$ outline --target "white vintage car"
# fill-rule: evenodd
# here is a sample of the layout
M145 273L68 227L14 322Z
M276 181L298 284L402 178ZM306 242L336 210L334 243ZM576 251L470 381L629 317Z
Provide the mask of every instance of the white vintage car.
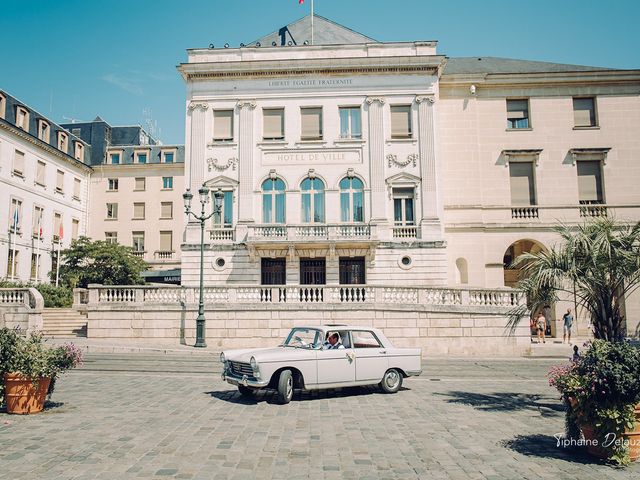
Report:
M401 387L403 378L421 374L421 350L414 348L395 348L380 330L374 328L339 325L293 327L283 343L275 348L229 350L221 353L220 360L223 364L222 380L237 386L241 395L251 395L259 389L276 389L280 403L288 403L292 400L294 388L309 390L378 384L385 393L396 393Z

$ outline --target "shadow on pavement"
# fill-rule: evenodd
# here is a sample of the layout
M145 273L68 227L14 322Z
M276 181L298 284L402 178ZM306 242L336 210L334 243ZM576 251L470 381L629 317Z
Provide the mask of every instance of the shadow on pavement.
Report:
M587 465L602 465L607 463L604 461L591 456L581 447L575 446L571 446L565 447L558 444L558 440L553 436L538 434L532 434L530 435L519 435L510 440L506 440L499 443L499 445L506 448L527 456L565 460L569 462Z
M349 387L338 389L315 390L311 391L303 390L295 390L294 393L293 401L312 401L329 398L362 396L373 395L385 395L376 386L365 386L363 387ZM265 402L271 404L278 404L276 393L272 390L259 391L250 396L243 396L236 390L225 390L223 391L210 391L204 393L220 400L236 404L251 405L255 405L261 402ZM402 386L398 394L411 389Z
M526 410L537 411L543 416L555 416L564 415L564 407L560 402L546 401L550 398L535 394L527 394L512 392L504 392L489 394L482 394L473 392L457 391L443 393L436 393L433 395L452 397L446 402L469 405L477 409L487 411L517 411Z

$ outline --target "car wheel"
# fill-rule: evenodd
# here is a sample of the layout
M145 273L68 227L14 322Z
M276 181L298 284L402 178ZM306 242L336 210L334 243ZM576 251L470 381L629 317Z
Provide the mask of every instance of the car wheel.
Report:
M240 394L244 397L252 397L254 394L254 390L250 388L243 385L238 385L238 390Z
M293 396L293 376L291 370L283 370L280 374L278 385L278 400L283 404L287 404L292 400Z
M403 378L401 374L398 370L394 369L389 369L384 375L382 380L379 384L384 393L396 393L401 387Z

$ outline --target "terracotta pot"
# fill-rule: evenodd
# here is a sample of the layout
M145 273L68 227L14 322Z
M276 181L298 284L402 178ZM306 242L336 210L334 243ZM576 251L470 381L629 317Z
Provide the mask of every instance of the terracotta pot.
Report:
M40 378L36 384L30 379L19 374L14 374L4 373L5 393L5 399L7 407L7 412L11 414L24 414L37 413L43 410L46 397L51 378Z
M632 430L626 430L622 435L623 440L629 444L629 453L631 461L637 461L640 457L640 403L635 408L635 428ZM597 446L589 444L596 439L595 432L592 426L588 425L581 425L580 427L584 436L585 440L589 441L587 447L588 453L598 458L607 458L605 450L600 447L601 439L598 439L599 445Z

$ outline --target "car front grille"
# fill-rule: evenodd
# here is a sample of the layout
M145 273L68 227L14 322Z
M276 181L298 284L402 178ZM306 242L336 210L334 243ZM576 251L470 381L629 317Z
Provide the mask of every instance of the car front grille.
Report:
M250 364L246 363L230 361L229 363L230 367L230 373L241 376L246 374L249 378L253 376L253 371Z

